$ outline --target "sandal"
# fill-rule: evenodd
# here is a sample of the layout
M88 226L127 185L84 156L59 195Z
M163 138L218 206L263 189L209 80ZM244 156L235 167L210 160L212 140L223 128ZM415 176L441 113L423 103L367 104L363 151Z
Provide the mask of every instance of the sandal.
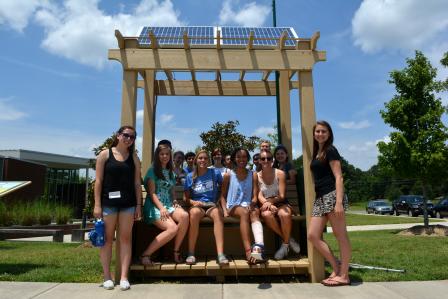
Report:
M196 259L194 255L193 254L189 254L186 259L185 262L188 265L192 265L196 264Z
M252 258L256 260L256 263L265 263L266 261L266 259L264 253L264 245L255 243L252 247L251 256Z
M254 265L256 264L256 260L253 256L252 258L252 250L250 249L248 249L245 251L246 255L246 259L248 264L250 265Z
M229 261L225 255L226 254L221 253L219 254L218 254L217 258L217 262L220 266L224 266L229 265Z
M140 263L145 266L154 266L154 262L151 260L150 255L141 255L140 258Z
M328 287L332 287L347 286L351 285L351 281L349 280L346 282L335 279L336 277L330 279L329 280L328 278L326 282L322 282L323 285Z
M183 263L184 261L179 250L174 250L174 262L177 264Z

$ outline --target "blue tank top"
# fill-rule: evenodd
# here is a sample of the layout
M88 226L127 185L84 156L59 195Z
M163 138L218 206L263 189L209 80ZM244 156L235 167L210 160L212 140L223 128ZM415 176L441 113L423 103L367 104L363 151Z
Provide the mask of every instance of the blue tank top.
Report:
M227 208L230 209L235 206L239 206L246 207L250 205L252 198L252 192L253 174L252 170L248 170L246 178L242 181L238 180L236 173L232 170L228 173L230 173L230 180L227 195Z

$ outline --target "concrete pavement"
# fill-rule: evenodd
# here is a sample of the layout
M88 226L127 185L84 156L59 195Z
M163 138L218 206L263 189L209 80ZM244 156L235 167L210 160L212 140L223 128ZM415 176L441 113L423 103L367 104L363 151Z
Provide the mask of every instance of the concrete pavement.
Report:
M270 299L274 298L289 299L315 298L360 299L418 299L447 298L448 290L448 280L438 281L360 283L351 286L334 288L325 287L320 284L303 283L261 284L134 284L130 290L123 292L117 287L111 291L103 290L98 284L84 283L54 283L0 282L0 299L44 298L49 299L87 299L91 298L98 299L120 298L177 299L181 298L196 299L224 299L245 298Z

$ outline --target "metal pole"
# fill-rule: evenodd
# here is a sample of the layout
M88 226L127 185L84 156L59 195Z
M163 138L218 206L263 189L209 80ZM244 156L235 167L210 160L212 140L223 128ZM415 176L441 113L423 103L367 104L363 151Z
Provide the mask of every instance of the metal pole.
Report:
M83 212L82 219L82 223L81 228L86 228L87 216L86 210L88 203L88 198L89 180L89 175L88 177L89 172L89 168L87 166L86 171L86 175L85 192L85 200Z
M278 144L282 144L281 126L280 111L280 105L279 84L279 73L276 69L275 73L276 91L276 101L277 121L277 128ZM276 16L276 5L275 0L273 0L272 3L273 23L273 27L277 27Z

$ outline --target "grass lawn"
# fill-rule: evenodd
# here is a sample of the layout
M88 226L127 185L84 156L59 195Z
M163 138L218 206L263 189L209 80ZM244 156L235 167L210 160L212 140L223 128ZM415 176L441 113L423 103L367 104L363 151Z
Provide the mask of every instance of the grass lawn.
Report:
M99 248L84 248L77 244L66 244L47 242L22 242L0 241L0 281L27 281L50 282L102 282L102 270L99 258Z
M399 281L422 280L438 280L447 279L448 273L448 237L401 236L396 234L396 230L387 230L385 231L349 232L353 253L351 262L364 265L406 270L405 274L374 270L354 269L349 270L352 281ZM332 234L325 234L324 237L329 244L331 248L336 249L336 240ZM335 250L335 256L339 253ZM329 266L326 271L330 271Z
M346 216L347 225L351 226L360 225L370 225L389 224L412 223L423 224L423 217L418 217L412 218L408 217L392 216L380 215L382 216L373 215L369 215L353 214L347 213ZM429 219L430 223L436 222L445 221L440 219Z

